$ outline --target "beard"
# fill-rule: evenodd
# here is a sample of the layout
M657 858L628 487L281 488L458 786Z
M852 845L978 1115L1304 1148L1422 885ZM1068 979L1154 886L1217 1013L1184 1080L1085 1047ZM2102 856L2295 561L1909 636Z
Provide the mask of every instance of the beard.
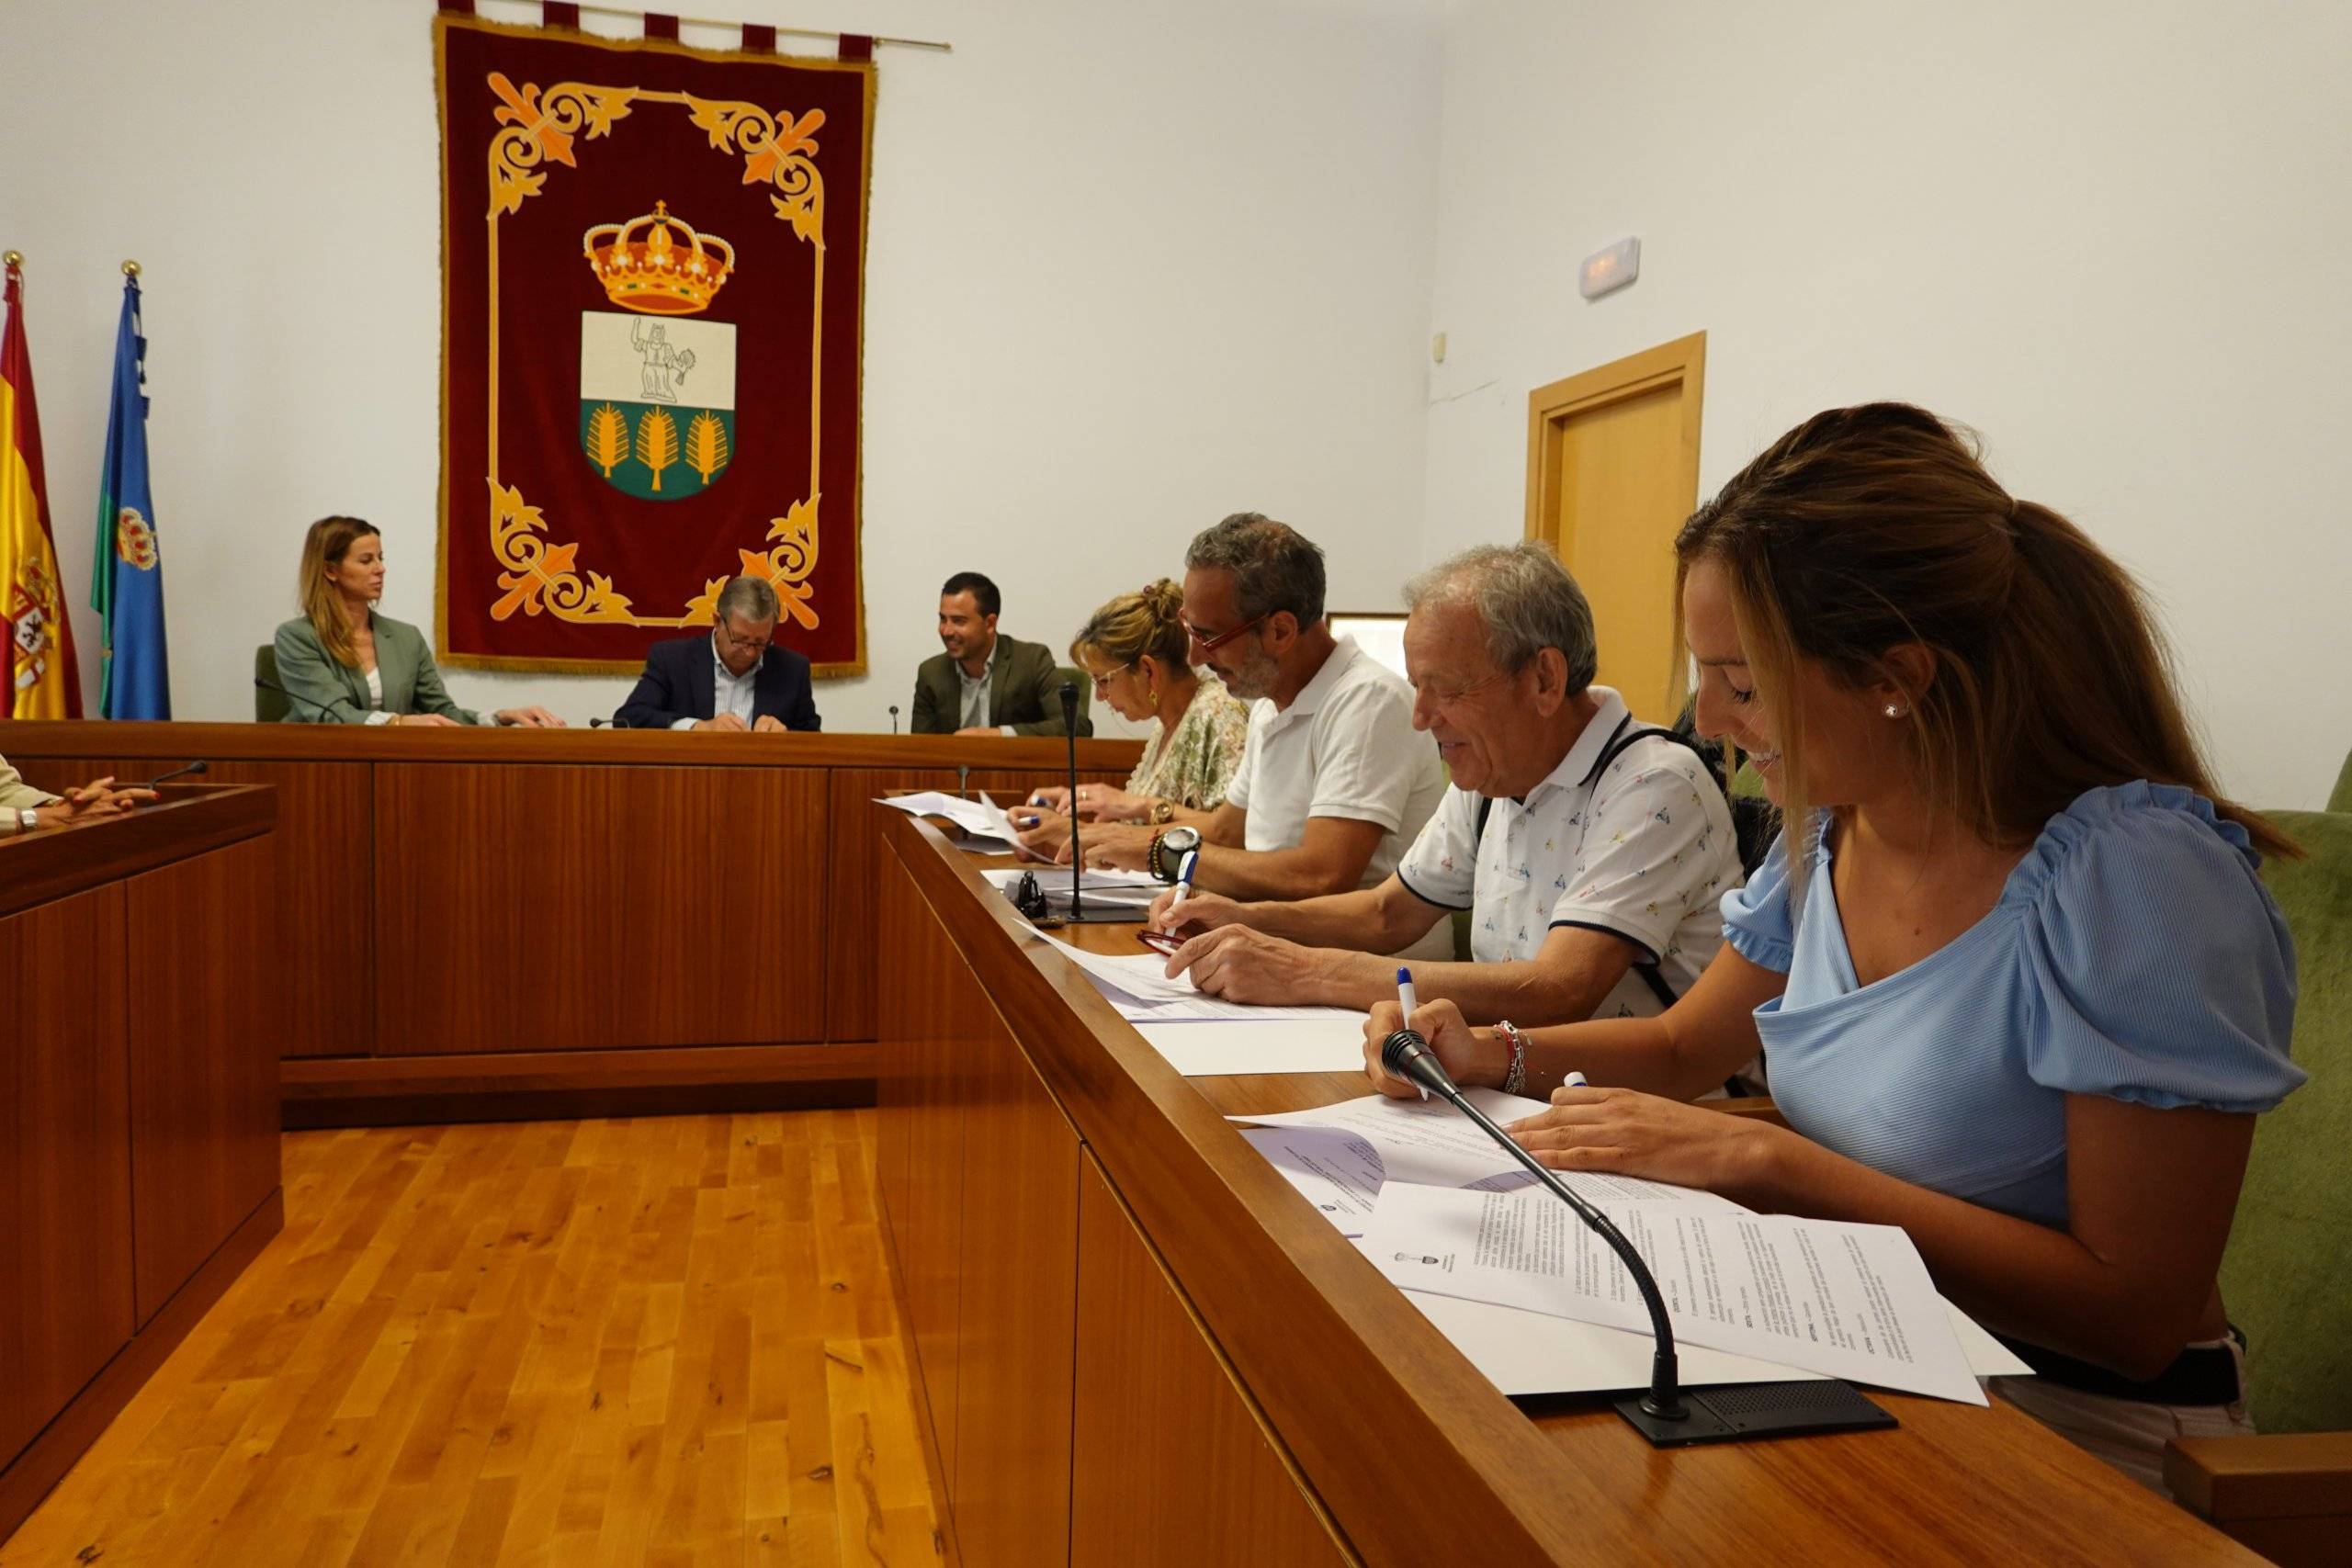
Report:
M1271 698L1278 680L1280 668L1278 660L1253 639L1248 650L1238 659L1231 671L1221 672L1228 691L1236 697L1245 701Z

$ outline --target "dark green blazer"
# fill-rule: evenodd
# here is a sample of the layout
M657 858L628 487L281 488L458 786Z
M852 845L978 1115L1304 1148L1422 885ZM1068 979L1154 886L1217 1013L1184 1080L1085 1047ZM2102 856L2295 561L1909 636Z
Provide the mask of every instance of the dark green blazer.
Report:
M1064 678L1047 647L999 635L990 676L990 724L1012 727L1019 735L1059 736L1065 732L1058 692ZM919 669L910 728L911 733L953 734L961 725L962 684L953 660L944 652L925 661ZM1091 736L1091 683L1081 676L1077 679L1079 704L1076 730L1080 737Z
M286 722L367 723L369 715L368 687L362 670L342 664L327 652L307 616L281 624L274 637L279 682L293 697ZM426 639L417 627L371 613L384 714L437 714L469 726L487 722L478 714L457 705L447 692Z

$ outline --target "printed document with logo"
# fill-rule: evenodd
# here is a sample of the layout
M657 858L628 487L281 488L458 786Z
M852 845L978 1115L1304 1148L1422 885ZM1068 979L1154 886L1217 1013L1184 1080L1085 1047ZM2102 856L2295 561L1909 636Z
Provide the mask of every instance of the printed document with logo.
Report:
M1883 1387L1983 1405L1986 1403L1943 1303L1909 1238L1899 1228L1602 1199L1595 1201L1651 1267L1678 1340ZM1544 1190L1491 1192L1390 1181L1382 1188L1360 1247L1398 1286L1633 1330L1647 1326L1647 1314L1623 1261L1562 1202Z

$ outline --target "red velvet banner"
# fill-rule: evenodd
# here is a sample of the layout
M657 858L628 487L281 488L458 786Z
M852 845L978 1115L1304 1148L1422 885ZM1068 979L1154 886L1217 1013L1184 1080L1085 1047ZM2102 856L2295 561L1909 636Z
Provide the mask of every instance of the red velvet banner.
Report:
M865 671L859 511L863 247L874 85L872 64L711 51L655 40L613 40L440 15L434 23L444 143L444 378L438 637L443 660L460 667L595 672L634 670L651 642L710 623L718 588L740 572L766 576L786 606L776 639L810 658L820 676Z

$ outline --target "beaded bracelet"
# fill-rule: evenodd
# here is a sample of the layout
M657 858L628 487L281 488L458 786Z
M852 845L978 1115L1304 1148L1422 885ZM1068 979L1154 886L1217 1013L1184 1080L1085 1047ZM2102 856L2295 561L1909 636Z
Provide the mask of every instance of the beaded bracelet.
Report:
M1509 1046L1510 1054L1510 1064L1501 1086L1502 1093L1516 1095L1521 1092L1526 1081L1526 1061L1524 1038L1514 1025L1506 1019L1495 1025L1495 1033L1501 1037Z

